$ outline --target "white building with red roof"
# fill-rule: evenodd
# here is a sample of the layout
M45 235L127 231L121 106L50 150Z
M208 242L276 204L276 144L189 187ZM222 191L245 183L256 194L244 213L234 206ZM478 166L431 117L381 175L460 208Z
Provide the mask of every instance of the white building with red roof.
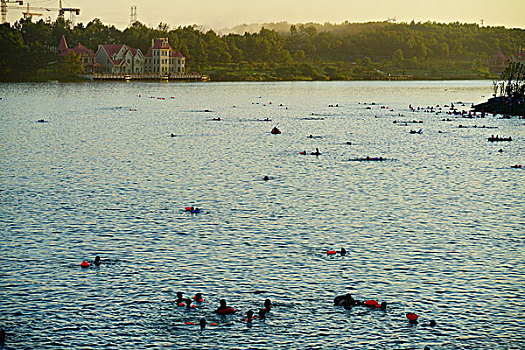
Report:
M180 52L173 49L168 42L168 38L158 38L152 40L152 44L145 56L145 73L167 75L181 73L185 73L185 57Z
M118 74L122 73L131 74L143 74L145 70L145 58L140 49L134 49L127 45L117 44L111 44L109 45L99 45L96 55L96 62L103 66L103 72L106 73Z
M84 73L92 73L93 69L96 64L96 56L94 52L90 49L86 48L86 47L79 43L76 47L72 48L68 48L68 46L64 35L62 35L57 51L59 57L63 58L71 54L80 55L82 64L83 65Z

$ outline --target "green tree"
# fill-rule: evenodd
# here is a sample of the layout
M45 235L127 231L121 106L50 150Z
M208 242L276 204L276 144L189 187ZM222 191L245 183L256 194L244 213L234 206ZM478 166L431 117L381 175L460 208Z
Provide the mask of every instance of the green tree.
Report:
M83 73L83 68L81 60L81 56L76 54L72 51L70 54L63 58L62 65L62 71L65 76L76 76Z

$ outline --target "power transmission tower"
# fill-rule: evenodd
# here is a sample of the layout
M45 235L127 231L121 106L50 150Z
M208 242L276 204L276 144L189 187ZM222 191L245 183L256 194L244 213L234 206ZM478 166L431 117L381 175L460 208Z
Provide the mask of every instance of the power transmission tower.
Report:
M130 20L129 26L131 27L136 21L137 23L137 6L131 6L130 19Z

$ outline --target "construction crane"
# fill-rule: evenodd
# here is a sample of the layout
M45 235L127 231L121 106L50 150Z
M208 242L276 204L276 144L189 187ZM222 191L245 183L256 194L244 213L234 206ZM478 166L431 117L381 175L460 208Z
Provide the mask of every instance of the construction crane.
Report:
M32 18L32 16L42 16L42 14L40 13L35 13L30 11L30 5L28 1L27 6L27 10L26 12L22 12L24 19L28 19L31 20Z
M64 18L65 12L69 12L71 16L70 15L70 20L73 25L74 23L74 16L81 14L79 8L62 8L62 1L60 0L58 8L36 7L32 7L28 4L26 8L26 12L23 12L24 18L30 18L32 14L40 16L43 14L37 13L31 13L36 10L52 12L53 11L58 11L58 17ZM7 9L25 9L21 7L7 7L7 2L14 3L18 3L19 5L23 5L23 1L17 0L16 1L12 0L1 0L2 8L2 23L6 22Z
M1 22L2 24L7 22L7 4L10 3L17 3L21 6L23 5L23 1L17 0L1 0Z

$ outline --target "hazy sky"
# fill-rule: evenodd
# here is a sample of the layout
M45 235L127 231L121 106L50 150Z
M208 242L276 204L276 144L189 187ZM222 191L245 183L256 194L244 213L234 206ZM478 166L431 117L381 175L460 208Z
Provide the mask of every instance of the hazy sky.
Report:
M121 29L125 28L129 22L131 5L137 6L137 15L139 21L149 26L156 26L162 21L173 27L196 24L218 29L244 23L255 23L287 21L291 23L304 22L326 22L339 23L347 20L351 22L381 21L395 16L398 21L422 21L451 22L455 21L473 23L479 23L483 18L485 25L525 28L525 0L443 0L439 1L429 0L374 0L370 1L342 0L266 0L262 1L220 0L63 0L64 7L76 7L81 9L81 13L76 20L85 24L95 18L99 18L106 24L112 24ZM58 7L58 0L30 0L31 6ZM20 17L21 10L8 10L8 21L13 21ZM47 16L51 14L52 19L56 19L56 12L47 12Z

